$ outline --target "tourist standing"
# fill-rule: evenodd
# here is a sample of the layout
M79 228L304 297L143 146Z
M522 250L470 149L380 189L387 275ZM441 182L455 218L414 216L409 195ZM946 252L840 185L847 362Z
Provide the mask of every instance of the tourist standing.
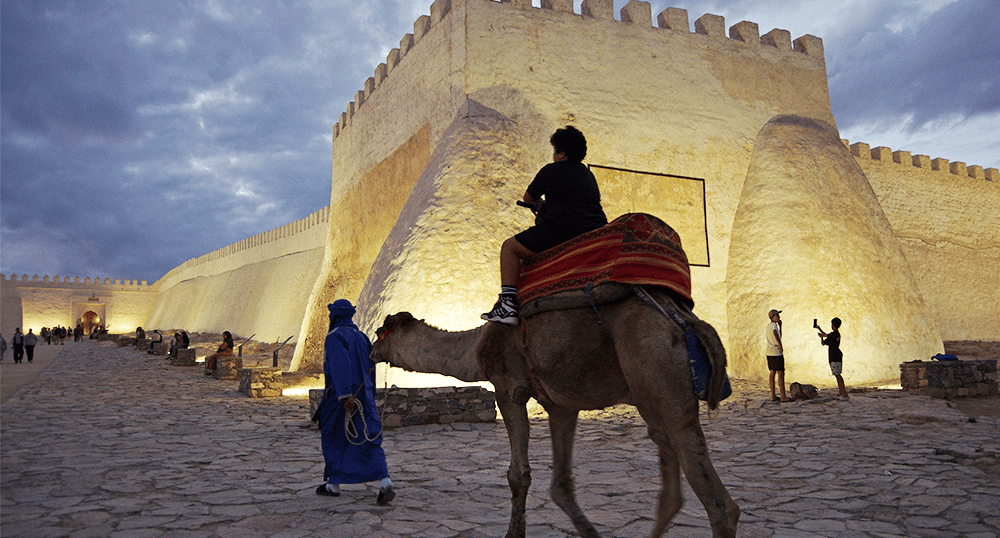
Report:
M832 374L836 379L838 386L838 396L841 401L847 401L849 398L842 375L842 370L843 354L840 349L841 337L839 330L842 323L839 317L835 317L831 321L832 332L826 333L817 326L819 336L821 340L821 344L828 347L828 359Z
M3 337L1 333L0 335L0 361L2 361L4 356L7 349L7 342Z
M321 429L321 445L325 461L324 482L315 489L318 495L340 496L340 485L380 481L380 488L375 501L380 505L386 505L396 496L388 474L385 454L382 445L382 426L375 403L374 364L369 357L372 345L369 339L351 320L356 311L350 301L340 299L328 305L330 324L325 343L325 359L324 363L325 393L314 417Z
M780 401L785 402L791 401L786 395L784 381L785 368L784 364L783 347L781 337L782 323L780 317L781 311L772 309L768 314L770 321L765 332L767 347L766 358L769 371L770 401L779 401L775 388L775 378L777 377L779 387Z

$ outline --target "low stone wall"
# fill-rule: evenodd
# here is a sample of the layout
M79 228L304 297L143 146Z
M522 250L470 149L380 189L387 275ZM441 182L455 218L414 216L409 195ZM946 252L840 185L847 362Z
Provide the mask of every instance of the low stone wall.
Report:
M169 342L156 342L152 344L153 355L163 356L168 354L170 345Z
M281 396L283 387L282 378L282 371L280 367L256 367L252 368L241 368L238 370L239 386L239 391L252 398L260 398Z
M428 424L445 424L457 422L476 423L491 423L496 422L495 394L481 387L467 387L401 388L376 389L376 401L382 420L384 428L389 429L398 427ZM309 394L310 403L309 418L313 416L323 396L323 389L310 389Z
M239 370L243 368L243 358L235 356L221 356L216 358L216 369L213 375L215 379L226 380L233 380L240 379Z
M131 346L135 345L136 341L135 337L122 337L117 340L119 347L124 347Z
M193 348L180 348L175 351L174 355L169 356L171 365L178 366L196 366L196 350Z
M984 360L925 361L913 361L900 364L901 385L904 390L939 398L950 399L973 396L983 396L998 393L997 359L986 359Z

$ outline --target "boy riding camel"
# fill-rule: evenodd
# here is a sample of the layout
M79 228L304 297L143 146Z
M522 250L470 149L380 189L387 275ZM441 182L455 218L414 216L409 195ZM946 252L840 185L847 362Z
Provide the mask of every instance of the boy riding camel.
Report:
M490 312L481 315L484 320L511 325L517 325L519 312L516 300L516 287L523 259L558 245L573 238L607 224L596 179L587 166L582 163L587 151L586 140L583 134L571 125L558 130L549 138L553 148L553 162L544 166L538 173L527 188L523 198L536 216L535 225L509 238L502 244L500 256L501 288L498 301Z

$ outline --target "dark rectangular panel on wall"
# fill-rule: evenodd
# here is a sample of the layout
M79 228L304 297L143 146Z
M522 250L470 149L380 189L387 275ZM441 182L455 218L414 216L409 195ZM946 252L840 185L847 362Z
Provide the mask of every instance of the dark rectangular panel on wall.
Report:
M602 203L609 220L626 213L645 213L658 217L674 229L679 235L690 265L708 267L710 263L704 179L623 169L590 164L589 167L594 174L601 189Z

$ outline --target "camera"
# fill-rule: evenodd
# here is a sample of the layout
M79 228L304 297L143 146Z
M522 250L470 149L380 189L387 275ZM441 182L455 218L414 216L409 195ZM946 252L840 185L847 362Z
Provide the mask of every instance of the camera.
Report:
M814 318L814 322L813 327L818 329L820 328L818 324L818 319L816 318Z

